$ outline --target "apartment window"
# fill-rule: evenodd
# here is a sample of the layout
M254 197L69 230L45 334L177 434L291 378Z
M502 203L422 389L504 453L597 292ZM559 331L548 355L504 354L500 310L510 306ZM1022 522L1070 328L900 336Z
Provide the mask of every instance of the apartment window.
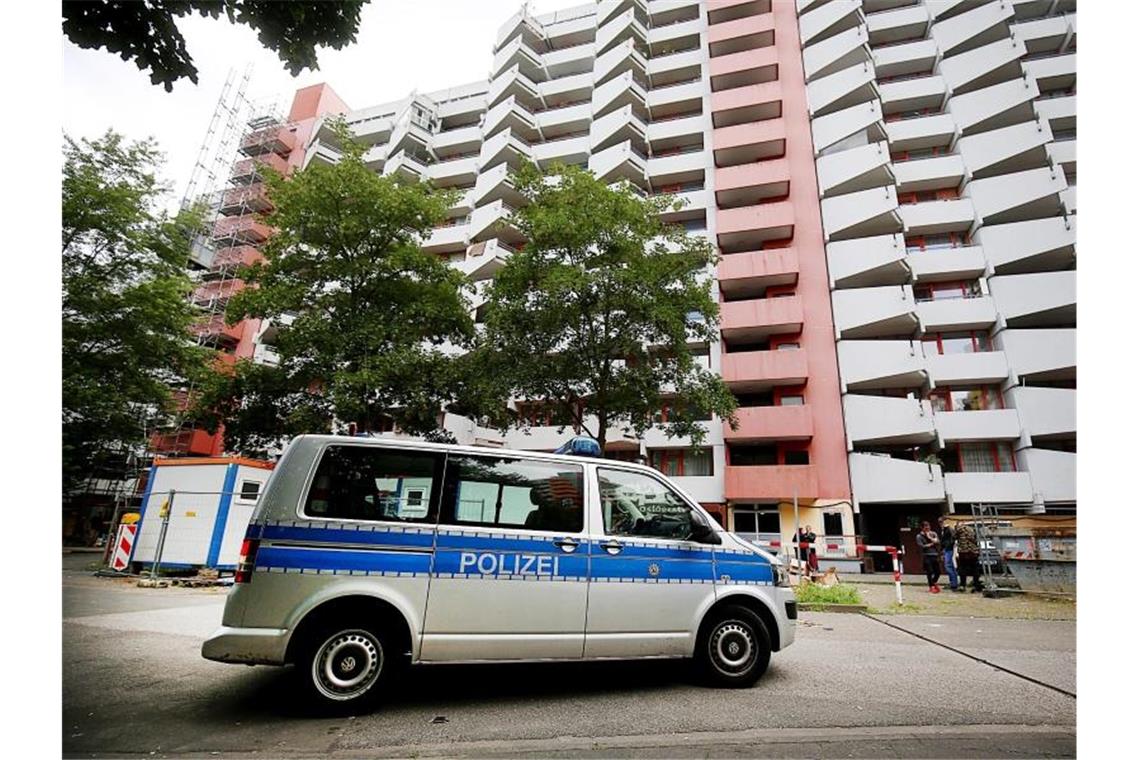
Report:
M983 295L979 281L975 280L958 281L918 284L913 287L916 302L928 302L932 301L977 298Z
M999 386L994 385L965 388L937 388L928 395L935 412L975 411L1003 409L1004 403Z
M783 452L783 464L788 465L806 465L810 464L808 451L805 448L800 450L787 450Z
M944 471L965 473L976 472L1016 472L1016 464L1012 446L1005 442L976 442L974 443L963 443L950 448L942 458Z
M663 449L649 450L650 465L666 476L674 477L711 476L713 472L712 449L707 447L694 450L690 448L680 449Z
M779 398L779 406L802 406L804 403L804 399L802 395L795 394L797 395L781 395Z
M751 509L735 507L732 512L733 516L733 531L737 533L756 534L780 534L780 518L778 509Z
M787 341L775 345L774 349L778 351L793 350L797 350L800 348L800 344L795 341Z
M239 492L237 495L238 500L243 501L256 501L260 493L262 483L258 481L243 480L241 484Z
M701 218L682 222L681 225L687 232L701 232L706 230L707 226L705 218Z
M906 238L905 243L907 252L910 253L958 248L970 244L965 234L956 232L938 235L932 235L914 236Z
M992 342L987 332L981 331L965 331L949 333L937 333L924 337L923 341L928 355L936 354L943 355L988 352L993 350Z

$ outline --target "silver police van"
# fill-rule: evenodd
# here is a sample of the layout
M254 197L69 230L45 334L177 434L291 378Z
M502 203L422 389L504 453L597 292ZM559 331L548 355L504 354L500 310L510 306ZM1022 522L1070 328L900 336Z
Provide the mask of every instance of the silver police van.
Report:
M793 643L796 604L780 561L720 528L699 505L650 467L607 459L385 439L307 435L292 440L274 471L249 526L220 628L201 647L204 658L230 663L294 665L305 690L321 704L342 705L366 703L398 671L408 664L692 657L710 681L727 686L750 686L766 671L771 654Z

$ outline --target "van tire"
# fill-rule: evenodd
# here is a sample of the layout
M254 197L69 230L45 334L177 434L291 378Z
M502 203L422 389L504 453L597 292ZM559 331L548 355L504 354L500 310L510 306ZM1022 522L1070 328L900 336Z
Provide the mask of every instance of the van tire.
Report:
M310 629L298 650L295 666L295 673L309 702L320 711L337 714L354 712L372 707L387 683L393 679L403 660L394 644L395 638L380 627L338 618Z
M734 688L743 688L751 686L766 672L771 658L771 646L769 633L761 618L754 612L742 606L728 604L712 613L702 624L698 638L695 660L706 681L715 686Z

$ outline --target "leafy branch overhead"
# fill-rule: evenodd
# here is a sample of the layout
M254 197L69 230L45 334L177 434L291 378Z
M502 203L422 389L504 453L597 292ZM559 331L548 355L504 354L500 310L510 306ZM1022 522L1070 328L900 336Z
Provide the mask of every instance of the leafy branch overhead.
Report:
M512 221L529 242L521 252L513 254L491 285L485 312L486 332L471 361L494 388L486 397L515 397L561 424L578 426L604 446L615 428L638 437L654 426L699 445L714 414L734 422L735 398L722 380L693 356L718 340L719 307L712 296L712 271L717 254L706 238L688 235L680 225L663 223L662 213L681 211L680 202L665 196L644 197L627 184L610 186L579 167L556 167L545 175L533 166L525 166L514 179L527 201ZM525 412L515 423L527 424Z
M150 71L151 84L161 84L170 93L176 81L186 78L197 85L199 73L174 19L194 14L215 19L223 15L232 23L248 26L257 32L260 43L277 54L294 77L304 69L317 69L317 47L340 49L356 41L362 7L369 0L291 0L287 2L276 0L67 0L63 5L63 31L72 42L83 48L98 49L103 47L127 61L133 60L141 71Z

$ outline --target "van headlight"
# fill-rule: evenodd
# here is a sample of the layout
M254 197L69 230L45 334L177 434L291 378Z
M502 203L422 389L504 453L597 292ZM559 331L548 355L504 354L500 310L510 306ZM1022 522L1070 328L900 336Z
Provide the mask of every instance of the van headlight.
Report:
M790 575L787 566L779 558L775 558L772 564L775 584L777 586L790 587Z

